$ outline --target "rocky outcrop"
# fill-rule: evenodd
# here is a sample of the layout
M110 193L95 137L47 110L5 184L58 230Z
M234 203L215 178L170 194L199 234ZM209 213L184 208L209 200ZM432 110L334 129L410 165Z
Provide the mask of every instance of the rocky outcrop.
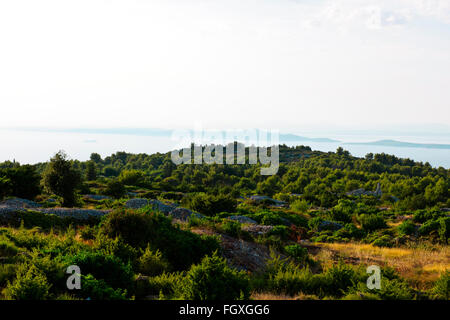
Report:
M286 202L279 200L271 198L267 196L254 195L250 197L250 200L257 203L266 202L273 204L275 206L283 207L288 205Z
M187 221L191 216L196 216L194 217L201 218L205 216L185 208L181 208L176 204L171 203L167 204L163 202L158 200L152 199L134 198L136 199L131 199L126 202L125 207L132 209L139 209L144 207L149 206L154 210L158 211L162 213L167 216L170 216L176 219L183 221Z
M363 188L357 189L346 193L346 195L351 196L355 196L370 195L378 197L380 197L382 194L380 183L377 183L377 186L375 191L367 191Z
M234 216L230 216L227 218L231 220L238 221L239 223L246 224L256 224L258 223L254 220L245 216L241 216L235 215Z

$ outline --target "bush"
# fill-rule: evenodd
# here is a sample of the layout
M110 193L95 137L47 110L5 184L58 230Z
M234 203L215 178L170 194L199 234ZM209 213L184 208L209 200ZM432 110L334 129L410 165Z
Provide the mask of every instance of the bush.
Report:
M297 199L299 200L296 200L290 204L291 209L297 212L305 213L306 212L309 210L310 206L306 200L302 199L303 200Z
M183 204L193 210L206 215L212 216L219 213L224 212L236 212L237 201L232 196L228 195L220 194L216 196L214 195L209 195L205 193L197 193L197 194L186 196L183 200Z
M312 230L317 231L323 220L321 217L315 217L308 220L308 227Z
M419 231L418 229L420 235L428 235L434 231L436 231L439 229L440 225L439 221L435 220L427 220L423 225L419 227Z
M435 299L445 300L449 300L450 298L450 271L445 271L435 283L432 289L431 290L431 297Z
M440 239L442 243L447 244L450 236L450 217L443 217L438 220L439 222L439 227L438 231Z
M159 249L171 265L177 270L184 269L200 261L203 256L211 253L220 247L216 238L209 236L200 236L191 232L182 230L172 225L170 219L159 213L153 212L150 209L146 208L139 211L125 210L116 210L110 213L102 223L101 230L106 235L111 238L120 237L127 243L134 247L144 249L149 243L153 250Z
M295 245L289 245L284 247L284 251L290 256L300 263L304 263L308 261L309 258L307 249L297 244L293 244Z
M371 214L362 214L358 216L358 219L361 224L362 229L366 231L374 231L379 229L386 228L386 223L383 217L379 215Z
M151 251L149 245L138 259L138 268L139 272L149 276L156 276L162 273L169 270L169 265L167 261L163 258L161 253L158 249L155 252Z
M192 266L181 283L179 290L179 295L182 299L195 300L225 300L248 299L250 292L250 288L248 279L246 275L243 271L239 272L229 267L225 259L218 256L216 251L212 256L207 256L203 258L200 264Z
M395 279L391 280L384 278L382 278L381 289L377 291L382 300L410 300L414 298L414 293L413 291L404 280L399 279Z
M372 245L380 247L392 247L392 238L388 235L382 235L382 236L376 239L372 242Z
M225 220L221 225L221 231L228 235L232 236L238 238L241 232L241 225L239 222L235 221Z
M398 226L398 230L400 234L406 235L410 235L414 234L416 227L415 225L412 221L408 220L407 220L402 223L402 224Z
M103 234L99 234L96 239L94 246L94 248L105 255L112 255L119 258L125 264L129 263L133 264L138 254L138 250L134 248L118 237L114 239L109 238Z
M413 221L417 223L424 223L430 220L436 220L441 217L445 217L446 213L439 210L416 210L413 216Z
M44 300L49 297L49 293L50 285L47 281L47 279L43 273L34 265L23 264L19 266L17 273L17 277L12 283L8 282L7 286L4 292L6 298L11 300Z
M126 192L125 185L120 181L116 179L112 179L107 183L106 188L103 193L116 199L119 199L124 196Z
M4 240L0 240L0 257L10 257L14 256L18 253L19 249L12 243L10 241Z
M138 170L123 170L120 174L118 180L122 183L126 185L139 186L143 183L144 178L144 174L142 171Z
M357 274L356 273L351 266L345 264L341 262L340 263L326 270L326 271L323 275L323 281L324 285L322 289L325 294L335 296L340 296L344 295L347 290L358 282Z
M94 278L91 274L86 275L88 276L81 275L81 290L76 293L84 299L101 300L126 300L126 290L114 289L107 284L104 280L98 280Z
M117 257L110 255L106 255L100 252L91 252L85 251L66 258L66 265L76 265L80 267L82 274L86 275L91 274L94 278L105 281L105 283L114 288L118 288L131 289L134 282L134 275L130 266L131 265L126 265Z
M172 297L179 288L181 284L183 277L183 273L164 273L158 276L149 278L146 287L141 289L143 294L148 295L159 295L161 294L168 297Z

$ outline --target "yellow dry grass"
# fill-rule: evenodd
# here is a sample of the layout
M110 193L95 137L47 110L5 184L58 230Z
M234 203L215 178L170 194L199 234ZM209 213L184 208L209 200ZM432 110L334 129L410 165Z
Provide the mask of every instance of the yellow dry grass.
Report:
M450 270L450 246L445 246L435 245L433 249L419 248L386 248L373 246L369 244L345 243L320 243L319 245L323 250L332 252L344 258L352 258L360 263L386 265L394 268L404 277L416 283L425 283L436 280L443 271ZM317 257L322 257L327 255L322 254Z

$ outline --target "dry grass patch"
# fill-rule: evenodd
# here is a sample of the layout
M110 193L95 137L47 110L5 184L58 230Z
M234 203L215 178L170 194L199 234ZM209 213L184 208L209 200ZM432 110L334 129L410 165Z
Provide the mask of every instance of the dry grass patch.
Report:
M322 243L316 244L325 250L335 253L337 257L341 257L347 260L353 261L355 263L387 265L394 268L404 277L414 283L419 287L428 287L430 282L437 280L441 273L446 270L450 270L450 246L436 245L432 248L390 248L378 247L368 244L346 243ZM324 256L329 256L329 254L321 254Z

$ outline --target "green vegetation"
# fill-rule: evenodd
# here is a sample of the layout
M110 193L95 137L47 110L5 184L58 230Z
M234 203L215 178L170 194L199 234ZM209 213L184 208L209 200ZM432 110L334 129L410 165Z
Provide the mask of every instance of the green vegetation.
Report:
M260 176L260 165L173 165L169 154L131 154L120 152L104 158L94 153L88 161L71 160L61 151L48 162L30 166L8 161L0 164L0 200L7 200L0 211L0 299L6 299L231 299L246 299L263 295L271 297L283 295L322 299L449 299L449 269L448 258L450 226L449 206L450 170L384 154L371 154L363 158L355 158L343 149L328 153L318 152L303 146L292 147L280 146L280 167L276 176ZM382 288L368 290L366 266L374 261L382 261ZM66 269L71 264L81 268L82 290L68 290ZM426 252L422 261L399 263L400 258L409 254L412 249ZM81 219L75 208L60 209L73 206L101 213ZM126 202L134 198L144 203L135 207ZM58 215L56 210L75 210L74 213Z

